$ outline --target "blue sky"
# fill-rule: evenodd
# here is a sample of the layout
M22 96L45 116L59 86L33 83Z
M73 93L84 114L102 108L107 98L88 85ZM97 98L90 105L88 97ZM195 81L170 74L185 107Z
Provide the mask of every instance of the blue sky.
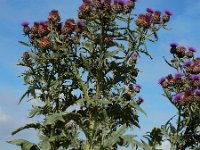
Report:
M19 98L27 88L23 85L23 79L18 77L24 68L16 66L17 61L27 49L18 43L19 40L26 40L22 35L22 29L20 25L21 22L26 21L32 22L46 19L50 10L55 9L59 10L63 22L68 18L73 18L77 19L76 15L78 7L81 3L81 0L61 0L57 1L53 0L0 0L0 71L1 69L0 78L0 150L15 150L18 148L4 142L17 137L27 138L35 142L37 138L34 138L35 132L31 130L23 132L13 137L10 135L11 131L24 124L32 121L26 117L31 106L30 104L25 101L20 105L17 104ZM170 42L176 42L184 45L188 47L191 46L195 47L197 50L200 49L200 45L199 41L200 37L200 0L190 1L192 0L138 0L136 7L136 12L145 12L145 8L149 7L163 11L166 9L172 10L174 14L168 26L172 29L169 31L163 30L159 32L159 40L157 43L149 45L149 49L154 59L151 60L142 55L139 61L139 66L142 71L137 81L143 86L142 92L140 94L144 99L145 101L142 105L143 109L147 112L148 117L141 115L140 122L142 129L137 131L138 134L142 134L155 126L159 126L167 121L170 117L176 113L175 109L170 104L162 95L162 89L157 83L158 79L162 76L174 71L169 68L163 61L162 57L171 58L168 51ZM37 122L37 118L33 120Z

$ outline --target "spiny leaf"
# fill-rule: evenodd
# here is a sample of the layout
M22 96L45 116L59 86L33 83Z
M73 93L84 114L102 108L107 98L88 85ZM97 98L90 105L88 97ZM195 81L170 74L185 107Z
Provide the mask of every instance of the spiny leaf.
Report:
M17 41L20 43L25 46L30 47L30 45L22 41Z
M40 112L44 109L43 108L37 107L33 107L31 111L30 111L28 116L29 118L33 118L35 115L40 114L42 113Z
M65 121L63 117L64 114L62 113L56 113L51 115L50 115L45 118L44 125L47 125L54 124L58 121L66 122Z
M141 112L147 117L147 115L145 111L135 102L132 102L131 105L132 106L137 110Z
M38 146L35 144L23 139L14 139L16 140L8 141L8 143L13 144L19 146L21 146L21 149L24 150L39 150Z
M24 125L26 126L21 127L16 130L12 132L12 135L14 135L19 132L25 129L34 128L34 129L38 129L42 126L41 125L40 123L32 123L28 124Z
M21 97L19 100L18 104L20 104L23 99L24 99L27 94L29 94L30 91L28 89Z

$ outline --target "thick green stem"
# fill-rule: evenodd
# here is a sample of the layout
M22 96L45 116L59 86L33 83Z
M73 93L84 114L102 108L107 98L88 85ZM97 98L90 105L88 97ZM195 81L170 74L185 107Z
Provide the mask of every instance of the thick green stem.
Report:
M180 130L181 118L181 110L179 106L178 111L178 119L177 124L176 137L180 136L179 135ZM180 148L179 142L176 141L176 150L179 150Z

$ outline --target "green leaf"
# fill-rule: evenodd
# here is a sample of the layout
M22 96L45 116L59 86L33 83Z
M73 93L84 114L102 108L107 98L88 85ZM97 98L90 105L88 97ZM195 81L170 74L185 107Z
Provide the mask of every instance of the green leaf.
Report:
M147 115L145 111L135 102L130 103L131 105L132 106L137 110L141 112L147 117Z
M41 111L44 110L40 107L33 107L31 111L29 113L28 117L31 118L32 118L36 115L41 114Z
M48 140L44 140L40 142L40 147L41 145L42 150L51 150L51 145Z
M147 146L146 146L142 143L134 139L136 137L132 135L126 135L122 136L122 137L124 141L125 144L126 142L126 145L131 145L132 147L132 149L137 146L142 148L147 149Z
M21 146L21 149L24 150L39 150L38 146L35 144L23 139L14 139L16 140L8 141L8 143L13 144L19 146Z
M29 90L27 90L21 97L19 100L18 104L20 104L23 99L24 99L27 94L29 94Z
M42 126L41 125L40 123L29 123L31 124L27 124L24 126L19 128L11 133L13 135L14 135L19 132L25 129L34 128L34 129L38 129Z
M30 45L22 41L17 41L20 43L25 46L30 47Z
M67 114L65 113L55 113L51 115L50 115L45 118L44 125L49 125L54 124L59 121L64 122L65 122L64 117L63 119L63 115Z
M125 124L123 126L116 131L115 131L110 135L112 136L107 137L109 138L105 140L104 146L107 147L111 147L115 144L120 140L119 138L123 135L126 130L126 128L127 128Z

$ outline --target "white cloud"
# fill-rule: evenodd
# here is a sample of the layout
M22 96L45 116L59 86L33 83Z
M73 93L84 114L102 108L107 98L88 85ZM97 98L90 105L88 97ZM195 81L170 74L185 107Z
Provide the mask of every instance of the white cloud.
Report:
M11 117L3 111L1 107L0 108L0 124L3 123L5 123L9 121Z

